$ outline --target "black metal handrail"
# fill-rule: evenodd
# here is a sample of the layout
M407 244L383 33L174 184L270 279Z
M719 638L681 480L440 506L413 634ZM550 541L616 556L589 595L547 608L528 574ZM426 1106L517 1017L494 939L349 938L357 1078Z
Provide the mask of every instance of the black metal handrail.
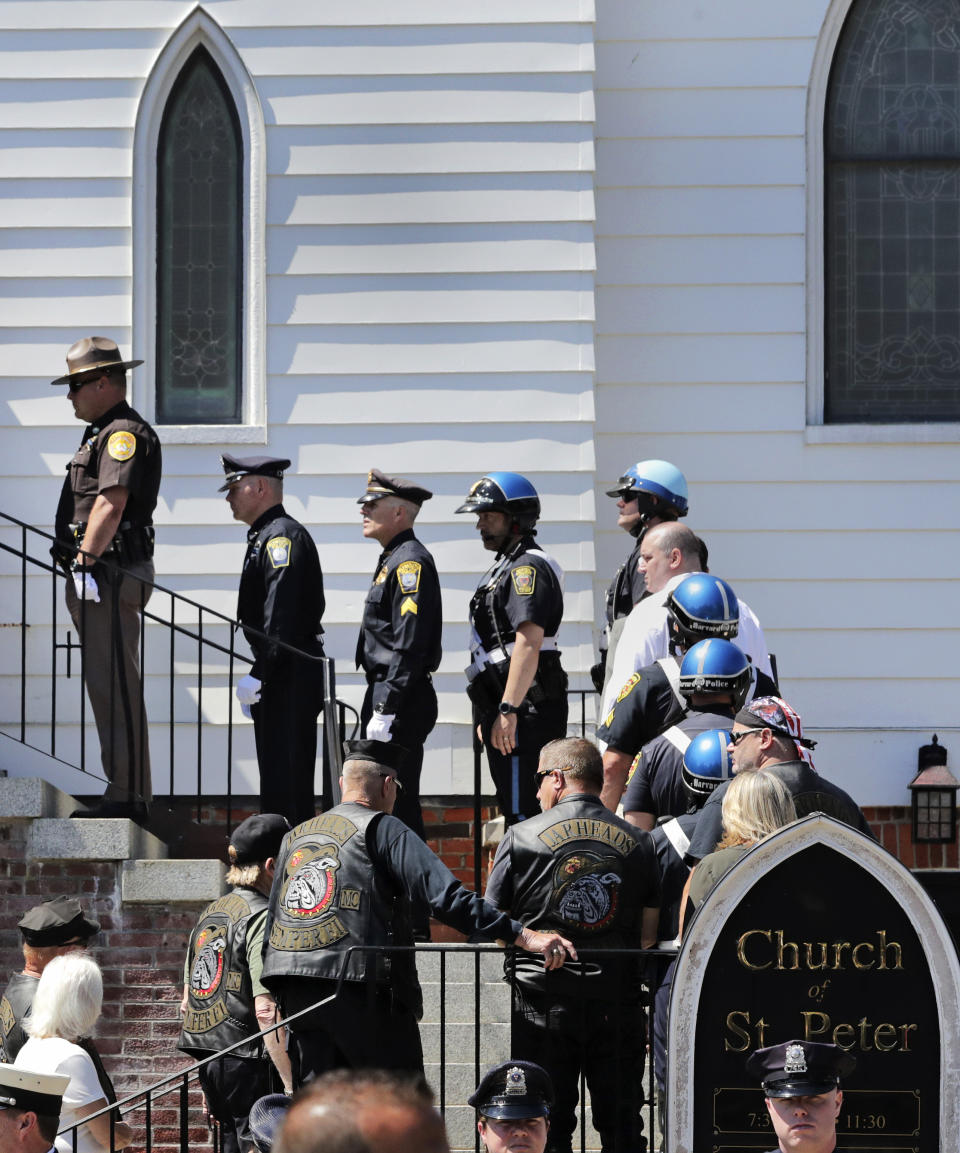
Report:
M484 1064L481 1060L482 1003L481 998L480 959L484 953L505 955L522 951L511 947L506 950L495 944L418 944L414 946L352 946L345 952L334 992L271 1026L188 1066L91 1114L78 1124L64 1129L58 1135L70 1134L76 1153L79 1129L95 1117L109 1116L111 1120L110 1153L115 1150L114 1125L126 1116L143 1110L146 1130L145 1151L151 1153L153 1146L151 1123L153 1107L157 1100L174 1092L178 1093L180 1152L190 1151L189 1128L189 1094L191 1085L199 1086L199 1070L275 1033L334 1001L345 983L345 976L353 954L382 954L388 956L413 952L419 955L439 953L440 1015L439 1084L435 1086L438 1108L444 1116L448 1107L467 1104L449 1099L447 1091L447 1027L446 1016L447 958L452 955L472 955L474 959L474 1012L472 1026L474 1033L473 1059L474 1083L478 1083ZM640 961L652 958L672 959L677 954L660 949L620 948L579 948L580 961L600 961L618 957L634 957ZM656 1091L652 1050L646 1063L646 1098L652 1130ZM586 1113L581 1107L580 1148L586 1148ZM583 1081L581 1077L581 1106L585 1101ZM643 989L648 1001L650 991L644 983Z
M244 669L253 659L233 644L240 624L229 616L112 561L100 559L113 574L122 574L139 586L141 619L139 657L141 674L139 699L132 703L146 716L144 686L153 649L147 647L147 623L167 630L168 638L157 647L166 653L168 688L168 717L146 717L152 727L167 725L167 780L170 795L196 793L196 821L203 821L203 801L210 795L225 797L227 827L232 822L234 745L233 692L238 661ZM87 766L87 700L83 688L84 650L69 632L64 642L55 640L60 618L64 613L61 581L70 578L50 555L36 555L37 545L48 554L56 537L0 511L0 521L18 530L18 545L0 539L0 551L16 559L19 578L19 621L6 622L20 628L19 661L19 713L16 740L88 775L96 792L105 782ZM325 781L334 793L348 711L356 715L355 708L337 699L333 659L307 652L243 625L244 633L264 640L276 648L322 666L324 691L322 759ZM56 655L66 651L66 677L72 676L72 653L79 648L81 665L79 692L79 746L73 757L63 754L63 715L71 704L64 697ZM225 752L219 766L210 752L210 732L204 716L204 690L213 678L227 689ZM40 589L31 597L32 578L49 579L49 615L38 622L51 628L49 662L28 643L28 630L39 626L33 609L48 595ZM49 686L49 718L41 721L40 704L30 706L30 679L37 676ZM195 713L188 726L194 731L193 756L187 755L178 734L185 724L184 701L195 691ZM177 672L183 644L191 648L186 660L195 664L194 674ZM40 726L48 729L48 739L42 744L28 738L29 729ZM205 672L204 662L212 657L226 660L226 668ZM186 773L195 774L195 788L177 788L179 770L181 787ZM212 771L220 772L223 788L207 787ZM167 597L168 614L164 617L152 597ZM139 756L142 771L144 751L141 745ZM8 662L7 673L15 671Z

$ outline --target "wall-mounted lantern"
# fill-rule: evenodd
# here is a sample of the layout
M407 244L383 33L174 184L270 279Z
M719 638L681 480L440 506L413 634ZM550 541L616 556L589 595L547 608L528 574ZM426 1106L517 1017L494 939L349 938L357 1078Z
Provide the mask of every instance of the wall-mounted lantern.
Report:
M930 744L920 747L918 757L918 773L908 786L912 795L912 839L914 843L954 843L957 831L957 794L960 784L947 767L947 749L939 743L935 733Z

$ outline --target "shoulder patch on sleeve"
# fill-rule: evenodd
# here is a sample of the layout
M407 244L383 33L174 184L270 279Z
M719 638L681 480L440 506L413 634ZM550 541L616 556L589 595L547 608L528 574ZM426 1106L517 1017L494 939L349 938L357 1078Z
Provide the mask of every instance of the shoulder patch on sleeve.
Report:
M404 561L396 568L396 573L401 592L408 594L414 594L418 591L421 575L421 563L414 561Z
M265 547L273 568L288 567L290 563L292 548L291 541L288 537L279 536L269 539Z
M416 601L409 595L401 604L400 614L401 616L411 613L418 616L418 609Z
M636 672L624 683L617 697L616 703L619 703L625 699L636 686L642 678L640 673Z
M535 589L536 570L533 566L527 565L523 565L512 569L511 573L514 589L517 595L524 596L531 595Z
M107 452L114 459L121 462L125 462L134 456L136 449L136 438L134 434L128 431L118 431L111 434L107 442Z
M627 780L628 785L639 767L642 756L642 751L637 753L630 765Z

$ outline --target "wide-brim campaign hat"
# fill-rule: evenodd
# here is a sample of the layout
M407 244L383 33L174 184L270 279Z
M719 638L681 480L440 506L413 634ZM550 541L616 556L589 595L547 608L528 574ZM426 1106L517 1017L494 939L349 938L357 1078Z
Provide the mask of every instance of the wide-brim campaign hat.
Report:
M59 1117L62 1107L62 1097L70 1082L70 1078L63 1075L40 1073L16 1066L0 1063L0 1108L34 1112L43 1116Z
M50 382L54 386L68 384L77 377L98 369L129 369L144 364L142 359L123 361L117 343L108 338L97 336L83 338L74 343L66 354L68 373Z

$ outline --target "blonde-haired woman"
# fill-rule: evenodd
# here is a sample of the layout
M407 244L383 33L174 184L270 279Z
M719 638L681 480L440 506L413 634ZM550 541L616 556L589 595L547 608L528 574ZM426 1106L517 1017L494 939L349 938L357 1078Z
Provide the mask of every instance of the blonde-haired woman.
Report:
M739 772L729 783L722 801L723 837L715 851L702 859L688 876L681 904L681 936L685 919L697 908L716 883L753 845L785 825L798 819L792 796L781 780L774 774L759 770Z
M126 1122L118 1121L114 1124L112 1144L109 1115L104 1115L84 1124L80 1124L86 1118L106 1107L107 1103L92 1058L77 1042L91 1036L102 1009L103 988L101 971L95 961L84 953L74 953L55 958L45 968L38 984L30 1016L25 1026L29 1039L17 1055L15 1065L35 1072L68 1076L70 1081L63 1097L60 1124L62 1130L78 1125L76 1153L99 1153L122 1149L132 1142L132 1129ZM62 1132L54 1144L59 1153L70 1153L74 1148L72 1133Z

